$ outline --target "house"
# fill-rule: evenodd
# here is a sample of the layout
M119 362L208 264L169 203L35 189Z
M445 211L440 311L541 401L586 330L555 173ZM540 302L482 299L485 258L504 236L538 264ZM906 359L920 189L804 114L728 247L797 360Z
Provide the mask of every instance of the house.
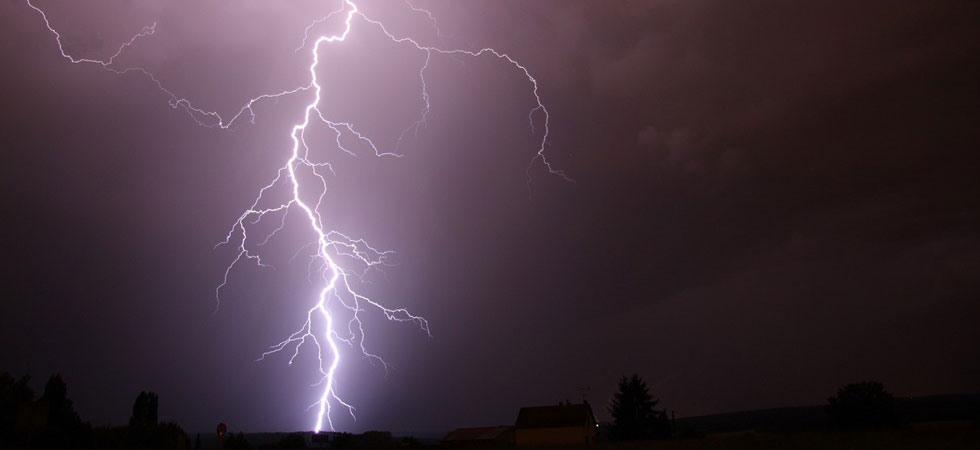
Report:
M552 406L524 407L520 409L515 428L515 442L519 446L577 445L595 443L598 425L588 401L581 404L560 403Z
M505 426L462 428L454 430L441 440L444 447L456 448L463 447L492 447L509 446L514 444L514 428Z

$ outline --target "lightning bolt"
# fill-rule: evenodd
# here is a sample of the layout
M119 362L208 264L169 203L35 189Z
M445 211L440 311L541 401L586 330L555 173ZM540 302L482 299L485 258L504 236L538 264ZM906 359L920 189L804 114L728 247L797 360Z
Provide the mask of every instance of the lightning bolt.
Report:
M287 161L276 172L276 176L259 190L251 206L239 216L219 245L234 245L238 253L225 270L222 280L215 289L216 312L220 307L221 289L227 285L230 273L241 263L250 261L265 268L259 249L285 227L287 215L291 212L301 213L315 239L299 251L313 247L310 264L311 275L315 270L323 284L299 329L261 354L257 360L282 352L291 352L288 360L291 365L305 345L315 348L322 392L310 408L318 409L314 430L333 429L333 408L340 407L356 420L354 407L338 394L335 377L341 362L340 344L347 345L387 369L389 364L366 348L362 314L370 310L377 311L390 321L412 322L431 337L428 321L403 308L390 308L358 292L356 286L367 272L388 267L393 251L375 249L366 241L329 228L320 213L328 186L324 171L333 171L331 164L312 160L305 135L307 127L316 120L333 130L337 147L350 156L356 153L341 142L344 136L370 148L377 157L402 157L398 151L403 140L425 126L431 104L425 75L433 56L493 57L511 66L528 80L534 103L527 116L531 132L536 134L535 117L543 124L538 144L525 171L529 187L532 167L538 162L551 174L573 182L562 170L555 168L545 155L550 131L550 114L540 98L538 83L526 67L505 53L489 47L476 50L448 49L423 44L411 37L396 36L381 22L364 14L352 0L342 0L338 8L305 28L298 52L312 45L308 84L253 97L227 119L217 112L202 109L169 89L150 71L138 66L116 67L116 58L137 41L155 34L156 24L144 27L107 59L79 58L65 51L61 35L51 24L44 10L34 5L33 0L26 0L27 5L39 14L49 32L54 36L61 56L74 64L93 64L118 75L137 73L147 78L167 97L169 105L188 114L197 125L226 129L243 118L255 122L254 106L260 102L300 94L313 94L305 108L302 121L292 126L290 136L292 144ZM322 87L317 76L321 46L344 42L353 30L355 23L360 23L381 33L392 42L422 53L426 56L418 72L423 106L417 120L400 134L393 152L383 151L351 122L329 119L320 109ZM250 235L250 228L266 217L278 217L280 225L262 238ZM338 15L344 16L341 32L317 35L311 32L320 24ZM425 14L441 40L443 36L433 13L404 0L412 12ZM281 186L291 194L268 207L270 193ZM348 311L346 326L337 322L341 311ZM313 179L312 188L299 182L304 176ZM317 201L304 200L314 193Z

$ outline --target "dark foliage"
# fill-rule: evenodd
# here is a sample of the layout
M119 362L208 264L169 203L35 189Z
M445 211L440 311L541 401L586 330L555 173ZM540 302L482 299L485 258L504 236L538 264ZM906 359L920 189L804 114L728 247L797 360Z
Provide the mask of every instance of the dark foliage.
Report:
M5 372L0 375L0 445L23 445L24 437L16 435L15 428L19 408L24 404L32 402L35 397L35 392L29 387L30 375L24 375L18 379Z
M331 449L345 449L354 448L354 435L350 433L345 432L341 432L331 436L329 441L329 445Z
M95 447L102 448L131 448L154 449L171 449L181 447L181 442L186 449L189 440L186 434L178 424L166 422L148 426L99 427L93 431L93 442Z
M838 390L837 395L829 398L829 411L831 419L836 426L845 429L862 429L883 428L897 425L898 421L895 406L894 397L885 390L882 383L873 381L866 381L850 384Z
M130 426L148 426L155 425L158 420L158 398L157 394L152 392L142 391L137 397L134 403L130 420Z
M246 450L252 448L251 444L247 441L242 432L237 433L239 434L229 434L225 439L223 443L222 448L226 450Z
M423 447L423 443L413 436L402 437L399 441L399 447L404 448L419 448Z
M613 440L629 440L670 436L670 426L665 412L653 410L659 400L654 400L647 385L636 373L635 374L628 378L624 376L620 381L618 387L618 392L615 394L609 409L614 421L610 436Z
M82 421L76 412L68 395L68 387L60 375L52 375L45 385L43 393L38 400L28 384L30 378L26 376L16 379L7 372L0 375L0 446L26 448L125 448L162 449L185 448L189 442L187 436L179 426L173 423L157 423L157 395L149 392L142 392L134 405L131 425L126 427L102 427L94 429L87 423Z
M389 432L369 431L361 434L339 433L332 436L329 445L331 449L365 449L388 448L394 448L398 445Z
M67 386L60 375L57 374L50 377L46 384L41 400L47 403L48 409L48 427L60 431L66 431L77 427L81 424L81 420L78 415L74 410L72 401L67 397Z
M304 435L301 433L291 433L281 438L278 442L277 448L287 450L298 449L302 449L306 447L306 441Z
M368 431L356 436L356 440L361 448L390 448L394 446L394 441L390 432L376 431Z
M60 375L56 374L51 376L45 385L44 391L38 403L41 408L47 408L47 417L46 424L37 432L30 435L30 443L31 447L52 448L88 447L92 442L92 429L88 423L83 423L73 407L73 402L69 399L67 385Z

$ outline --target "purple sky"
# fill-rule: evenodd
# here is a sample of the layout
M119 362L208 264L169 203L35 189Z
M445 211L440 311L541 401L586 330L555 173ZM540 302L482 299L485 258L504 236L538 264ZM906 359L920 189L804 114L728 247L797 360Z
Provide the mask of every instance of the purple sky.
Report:
M336 167L323 213L331 226L398 252L398 264L365 289L390 306L407 307L430 320L432 340L415 327L371 316L367 346L393 364L390 371L349 356L338 380L340 393L358 408L358 422L338 421L340 429L430 430L512 423L520 406L580 400L582 387L593 404L606 405L620 375L637 372L650 383L662 406L685 416L746 409L821 403L844 383L875 378L898 396L980 391L980 184L978 178L980 4L973 2L777 2L636 1L618 2L419 2L438 18L440 37L426 18L400 3L361 2L364 11L390 25L392 32L449 48L495 47L527 65L551 114L550 158L578 182L570 184L534 165L528 190L524 172L540 136L529 131L530 86L521 73L493 58L433 57L426 77L432 104L426 129L402 143L402 159L345 156L321 126L315 150ZM267 249L276 271L245 264L234 270L215 315L213 292L235 250L213 247L289 155L289 131L309 97L297 96L257 105L255 121L220 130L199 127L142 75L120 75L63 60L39 16L19 0L0 2L2 81L0 265L0 370L33 374L37 390L50 373L62 372L80 415L96 424L123 424L140 389L159 393L161 417L193 430L211 430L219 420L240 431L309 429L313 419L312 352L288 367L285 356L254 363L254 358L297 328L318 287L307 281L306 259L289 259L310 237L297 219ZM306 84L309 51L295 52L307 24L336 8L339 2L243 3L39 2L75 56L105 58L142 27L157 22L156 34L133 45L118 64L151 69L169 89L208 109L232 115L250 96ZM356 21L349 41L321 51L324 112L352 122L388 150L422 106L417 74L425 54L387 42L377 30Z

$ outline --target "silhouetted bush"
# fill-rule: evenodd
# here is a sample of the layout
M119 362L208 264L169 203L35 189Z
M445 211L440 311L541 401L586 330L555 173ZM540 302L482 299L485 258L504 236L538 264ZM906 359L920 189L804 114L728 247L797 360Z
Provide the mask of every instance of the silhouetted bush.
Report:
M895 426L898 422L895 407L894 397L884 389L882 383L873 381L866 381L858 383L850 384L838 390L837 395L828 399L829 405L829 414L835 426L845 429L860 429L881 428Z

